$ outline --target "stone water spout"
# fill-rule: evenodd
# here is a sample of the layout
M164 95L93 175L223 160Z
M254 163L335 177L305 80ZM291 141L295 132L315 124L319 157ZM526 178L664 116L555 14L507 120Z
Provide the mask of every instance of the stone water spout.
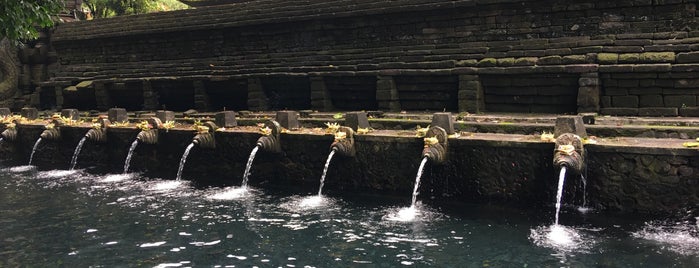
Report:
M153 145L158 143L158 135L159 137L158 126L163 125L160 119L156 117L151 117L146 120L138 125L141 130L137 135L136 139L140 142Z
M89 141L97 143L103 143L107 141L107 128L110 124L110 121L106 118L100 118L97 123L93 124L93 128L88 131L85 136Z
M11 142L15 141L17 138L17 131L15 123L11 123L6 125L6 129L0 134L0 136L3 140Z
M432 126L428 130L425 136L424 141L424 148L422 152L422 156L430 160L435 164L440 164L445 162L447 157L448 141L447 131L440 127Z
M215 140L214 133L218 127L215 123L211 122L207 122L203 125L197 127L197 135L193 139L192 143L202 148L210 149L214 149L216 144Z
M584 153L583 142L580 136L570 133L564 133L557 137L555 141L554 158L553 163L557 168L566 167L567 170L576 172L576 173L581 175L585 164L584 161Z
M356 151L354 145L354 132L352 128L343 126L339 127L335 133L335 139L331 146L331 150L334 150L341 155L349 157L355 157Z
M63 124L61 120L60 121L60 116L53 116L50 123L45 126L45 130L41 133L40 138L44 140L46 140L57 141L61 139L61 133L60 128Z
M257 146L262 150L266 152L277 153L281 153L280 135L282 127L279 123L273 120L268 120L270 121L265 122L263 129L262 127L263 136L259 138L257 142Z

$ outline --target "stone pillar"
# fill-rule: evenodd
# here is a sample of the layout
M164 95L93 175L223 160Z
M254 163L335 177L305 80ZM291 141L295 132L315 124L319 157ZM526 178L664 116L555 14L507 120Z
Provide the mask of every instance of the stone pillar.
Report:
M395 82L392 76L378 76L377 79L376 100L378 104L378 108L383 110L394 111L400 111L401 109L398 92L396 87Z
M96 108L99 110L106 110L111 107L111 102L109 94L106 85L103 83L95 83L94 86L95 94L95 98Z
M329 91L328 91L323 77L319 76L310 77L311 100L311 104L314 109L321 111L330 111L335 107L333 107Z
M484 92L478 75L460 75L459 78L458 101L458 106L459 112L480 113L485 111Z
M579 82L579 86L577 98L577 113L595 113L599 112L600 108L600 87L601 83L599 77L599 73L594 72L592 73L584 73L580 75Z
M248 87L248 98L247 103L250 110L269 110L269 104L268 99L263 89L261 81L259 77L249 78L247 83Z
M194 97L194 105L196 110L201 111L208 111L209 109L209 103L210 103L208 95L206 91L205 85L203 81L198 80L193 81Z
M152 87L151 81L147 80L143 80L142 84L143 100L144 101L143 105L143 109L146 110L155 110L159 109L160 104L159 104L157 91L156 93Z
M63 91L63 87L61 86L55 86L54 88L55 92L56 104L56 109L62 109L64 102Z

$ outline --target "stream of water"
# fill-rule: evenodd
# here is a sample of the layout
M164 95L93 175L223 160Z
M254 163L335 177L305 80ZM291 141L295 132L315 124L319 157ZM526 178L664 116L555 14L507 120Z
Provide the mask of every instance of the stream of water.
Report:
M252 149L252 150L248 159L243 176L243 179L241 184L241 188L245 189L248 185L248 179L250 174L250 170L252 166L255 157L260 147L261 146L257 146Z
M38 138L33 147L28 164L29 165L31 165L32 164L34 155L38 147L42 140L42 138Z
M329 154L326 161L323 172L321 177L320 184L318 192L318 196L321 196L322 194L322 189L323 189L326 176L328 169L332 159L336 152L336 149L333 149Z
M86 136L81 139L76 147L72 156L69 170L74 170L75 166L76 166L78 157L85 142L87 138L87 136Z
M186 148L180 160L178 169L177 174L176 180L179 181L180 181L182 177L182 173L188 156L191 150L195 145L194 143L190 143Z

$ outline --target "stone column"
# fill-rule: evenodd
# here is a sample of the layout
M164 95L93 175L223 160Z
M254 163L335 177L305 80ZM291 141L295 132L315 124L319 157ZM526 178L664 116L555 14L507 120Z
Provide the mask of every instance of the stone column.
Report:
M207 93L206 90L204 82L199 80L195 80L194 82L193 80L194 98L194 105L196 110L201 111L208 111L209 109L209 98Z
M256 77L257 78L249 78L247 83L248 87L248 99L247 101L249 109L258 111L263 110L268 110L269 108L268 98L267 97L262 86L260 78Z
M99 110L106 110L110 108L111 106L111 102L109 94L106 85L103 83L95 83L94 86L95 94L95 98L96 108Z
M396 87L395 82L392 76L378 76L377 79L376 100L378 104L378 108L383 110L394 111L400 111L401 109L398 92Z
M159 109L159 105L158 96L157 92L154 91L152 87L151 81L147 80L143 80L142 84L143 100L144 101L143 105L143 109L146 110L155 110Z
M62 109L64 102L63 91L63 87L61 86L55 86L54 88L55 92L56 104L56 109Z
M459 113L460 112L477 113L481 113L485 111L484 92L478 75L459 75L458 104Z
M331 100L329 91L328 91L323 77L318 76L314 77L310 77L311 100L311 104L314 109L321 111L329 111L334 108Z
M577 98L577 113L595 113L599 112L600 108L600 84L599 73L595 72L590 73L581 73L579 80L579 86Z

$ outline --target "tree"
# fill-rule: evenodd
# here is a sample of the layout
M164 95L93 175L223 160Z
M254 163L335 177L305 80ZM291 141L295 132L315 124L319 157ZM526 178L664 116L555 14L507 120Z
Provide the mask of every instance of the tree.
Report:
M188 6L176 0L83 0L83 5L87 7L91 12L94 18L104 18L116 16L126 15L141 14L153 12L181 9L187 8Z
M64 5L63 0L0 0L0 39L7 38L13 41L37 39L38 35L38 31L37 27L51 27L54 23L53 16L57 14L63 9Z

